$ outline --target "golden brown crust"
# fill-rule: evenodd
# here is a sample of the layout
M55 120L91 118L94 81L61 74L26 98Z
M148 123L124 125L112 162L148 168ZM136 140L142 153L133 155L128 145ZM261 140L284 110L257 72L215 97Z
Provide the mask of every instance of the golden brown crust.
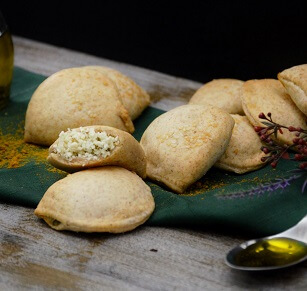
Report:
M266 113L271 112L273 120L278 123L286 126L305 127L305 116L296 106L291 99L284 88L278 80L270 79L263 79L261 80L250 80L244 83L242 87L241 95L243 108L246 115L250 122L254 126L263 126L262 121L258 116L261 112ZM287 144L291 144L295 135L286 130L285 129L283 134L278 134L278 140Z
M119 91L122 102L126 109L127 109L132 120L136 119L142 112L150 103L150 97L145 90L144 90L139 86L131 79L125 75L118 71L107 67L99 66L87 66L88 68L95 69L103 73L113 81L116 85Z
M147 160L147 173L148 177L164 184L176 192L180 193L184 192L187 187L203 176L220 157L225 150L229 142L234 122L229 114L218 108L208 105L183 105L167 112L158 117L151 123L142 136L141 143L144 149Z
M109 165L118 166L125 168L138 174L140 177L145 178L146 176L146 161L145 154L143 149L135 138L130 134L121 130L114 128L106 126L89 126L83 128L93 128L97 132L105 132L109 135L116 137L118 137L118 143L113 151L112 150L110 155L104 158L102 157L97 160L89 160L82 158L74 158L73 160L69 161L61 156L55 152L55 146L57 143L57 141L50 146L49 151L49 155L47 159L53 166L57 168L65 171L70 173L82 170L89 168L98 167Z
M222 109L231 114L244 114L242 107L240 96L240 90L244 82L240 80L234 79L215 79L205 84L200 88L196 92L192 97L189 102L189 104L209 104L217 107Z
M302 64L304 65L295 66L285 70L278 74L278 79L283 85L286 89L293 101L302 112L307 116L307 64Z
M128 132L133 133L135 129L128 112L126 109L127 108L121 107L119 111L119 116L127 129Z
M115 85L112 80L96 70L79 68L71 68L57 72L45 80L35 91L31 99L26 113L25 130L25 141L45 145L51 145L57 138L61 131L65 131L69 128L73 128L90 125L105 125L112 126L127 131L133 132L133 124L119 98L119 94Z
M253 127L249 122L246 116L235 115L231 115L235 121L235 125L233 129L231 138L228 146L225 152L222 156L214 166L218 168L237 173L241 174L258 169L266 164L261 161L261 158L266 155L261 151L262 144L259 137L255 131Z
M135 174L123 168L110 166L100 168L90 169L72 174L52 185L46 192L34 212L38 217L42 218L53 228L57 230L70 230L80 232L104 232L119 233L132 230L146 221L150 216L154 209L154 201L149 187Z

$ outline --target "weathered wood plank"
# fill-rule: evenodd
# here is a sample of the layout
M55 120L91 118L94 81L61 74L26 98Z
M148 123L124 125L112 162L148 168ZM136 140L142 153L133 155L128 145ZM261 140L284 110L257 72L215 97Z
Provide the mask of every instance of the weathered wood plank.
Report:
M142 227L132 232L120 235L98 234L78 234L67 232L58 232L53 230L33 215L33 209L2 204L0 208L0 276L7 286L42 287L60 287L72 289L97 289L102 286L115 289L121 288L135 290L139 289L162 290L171 290L177 288L188 290L199 290L203 288L214 290L230 287L245 289L252 286L256 288L268 286L278 288L294 286L298 289L306 286L306 264L281 272L262 274L255 274L236 272L227 268L223 261L225 252L233 245L241 241L236 239L216 233L195 230ZM151 252L152 248L158 252Z
M33 215L33 209L0 203L0 290L32 289L109 290L218 290L225 289L244 290L248 289L263 290L307 290L306 262L292 268L268 273L250 273L231 270L224 263L225 253L232 247L247 238L206 230L172 229L153 227L141 227L129 233L119 235L97 234L78 234L67 232L58 232L51 229L43 222ZM158 108L167 110L185 102L191 94L200 84L139 68L102 59L20 38L14 37L16 57L15 64L29 70L47 75L66 67L92 64L105 65L119 69L133 78L153 94L154 98L166 97L155 104Z

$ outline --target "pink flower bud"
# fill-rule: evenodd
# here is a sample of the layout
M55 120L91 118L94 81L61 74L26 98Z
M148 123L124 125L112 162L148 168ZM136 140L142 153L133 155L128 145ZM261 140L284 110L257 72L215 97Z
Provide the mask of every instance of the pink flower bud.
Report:
M300 169L305 169L307 166L307 162L303 162L305 163L301 163L299 166Z
M293 126L289 126L288 129L290 132L296 131L298 130L294 127Z
M276 168L277 164L277 162L275 161L270 164L272 167L272 168Z
M258 126L254 126L254 130L257 132L259 132L264 128L259 126Z
M260 113L258 117L261 119L266 119L266 117L264 113L262 113L264 112Z
M303 159L303 155L299 154L295 154L294 158L296 159L294 160L302 160Z

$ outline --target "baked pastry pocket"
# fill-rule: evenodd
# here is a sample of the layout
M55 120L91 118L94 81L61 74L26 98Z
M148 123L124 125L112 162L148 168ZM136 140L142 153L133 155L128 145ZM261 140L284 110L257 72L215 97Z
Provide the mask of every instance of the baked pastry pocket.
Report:
M101 73L96 70L83 68L69 68L58 72L49 77L41 83L32 96L27 109L25 123L25 141L38 144L50 146L58 137L59 133L70 128L93 125L105 125L114 127L129 132L134 132L134 127L127 111L121 102L117 88L113 81Z
M86 66L86 68L94 69L104 74L113 81L118 88L121 100L124 106L127 110L132 120L136 119L150 103L150 97L145 90L140 87L136 82L127 76L116 70L111 68L100 66Z
M295 66L285 70L278 74L278 78L285 88L293 101L302 112L307 116L307 64L302 64L304 65Z
M218 168L237 173L241 174L258 169L266 164L261 161L261 158L265 156L264 152L262 152L261 147L263 146L258 135L255 131L253 127L249 122L246 116L235 115L231 115L235 122L230 141L228 147L224 153L214 166Z
M221 109L208 105L183 105L167 112L163 114L154 120L145 131L140 142L144 149L147 161L147 176L153 180L164 184L176 192L180 193L184 192L186 188L199 179L212 167L225 151L230 139L234 122L230 115Z
M240 96L240 90L244 82L240 80L234 79L215 79L205 84L196 91L194 95L190 98L189 104L209 104L217 107L222 109L231 114L244 114L242 107Z
M52 185L46 192L34 212L39 217L45 220L48 225L57 230L69 230L79 232L104 232L119 233L129 231L144 223L150 216L154 210L155 205L151 190L139 176L123 168L111 166L86 170L72 174Z
M305 128L306 125L305 120L306 118L303 113L299 110L290 97L285 89L279 81L274 79L264 79L260 80L250 80L244 83L242 87L241 94L242 103L244 111L248 119L253 126L263 126L262 122L263 120L259 118L259 114L263 112L265 114L271 112L274 122L287 126L291 126ZM278 134L277 139L281 142L290 145L295 137L295 133L284 130L282 134Z

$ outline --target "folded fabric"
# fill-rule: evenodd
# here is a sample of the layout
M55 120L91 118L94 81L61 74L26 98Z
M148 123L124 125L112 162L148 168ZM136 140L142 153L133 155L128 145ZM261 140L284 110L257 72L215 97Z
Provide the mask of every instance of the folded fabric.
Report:
M307 193L302 193L302 187L305 177L298 173L291 171L297 167L296 163L284 160L280 162L274 171L269 165L260 170L241 175L226 172L213 168L202 178L183 194L179 195L169 191L146 179L146 183L151 187L157 208L146 224L153 226L199 227L204 230L208 229L228 233L239 233L247 235L260 236L269 235L285 230L299 221L307 212ZM11 94L11 100L8 106L0 111L0 201L4 202L32 207L36 207L47 188L67 174L52 167L46 160L48 153L48 148L24 143L23 138L24 117L28 102L37 86L46 78L43 76L26 71L20 68L15 68ZM134 123L136 130L133 136L139 141L146 127L158 116L164 112L149 106Z

